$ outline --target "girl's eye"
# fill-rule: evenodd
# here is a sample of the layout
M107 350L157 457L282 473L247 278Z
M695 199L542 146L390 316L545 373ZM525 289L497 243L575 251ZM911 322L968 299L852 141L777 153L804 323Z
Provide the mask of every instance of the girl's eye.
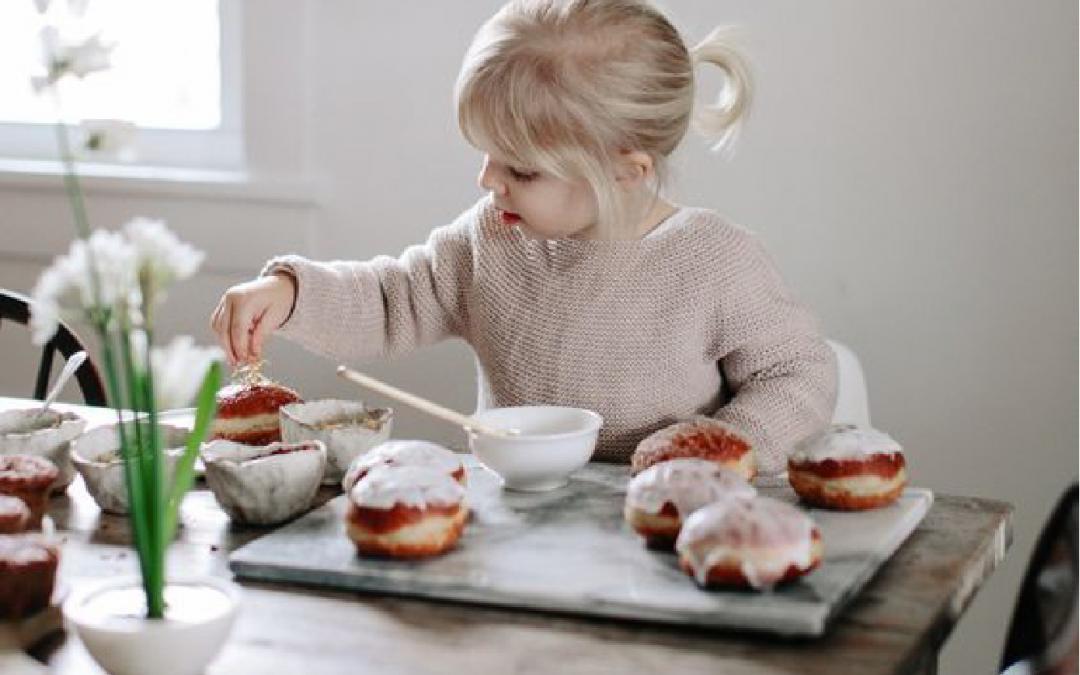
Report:
M521 182L528 182L534 179L538 176L538 172L533 172L516 169L512 167L508 167L508 172L514 180Z

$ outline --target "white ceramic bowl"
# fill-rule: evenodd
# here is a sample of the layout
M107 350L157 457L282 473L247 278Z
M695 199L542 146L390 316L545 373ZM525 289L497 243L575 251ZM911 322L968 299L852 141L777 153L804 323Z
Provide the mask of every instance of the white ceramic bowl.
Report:
M83 432L87 421L72 413L49 410L44 416L38 417L39 408L0 411L0 455L23 454L42 456L54 463L60 472L50 490L56 492L68 487L74 477L75 471L70 458L70 443Z
M237 615L241 598L239 586L222 578L170 575L164 593L168 604L165 619L146 619L141 581L137 578L123 577L84 587L73 593L63 606L63 614L98 664L113 675L202 675L224 645Z
M224 440L216 440L202 445L200 454L206 466L206 480L218 503L234 522L255 525L271 525L284 522L308 510L318 490L326 466L326 447L321 441L304 441L311 448L289 451L290 445L275 443L265 446L251 446Z
M391 432L393 412L388 408L369 408L363 402L333 399L325 399L307 402L287 404L279 409L280 423L283 443L295 443L310 440L318 440L325 444L327 451L327 463L325 473L322 480L323 484L338 484L354 459L387 440Z
M566 485L570 474L585 465L592 456L603 420L599 414L590 410L556 406L523 406L489 409L473 415L475 421L498 428L513 428L522 431L520 436L506 438L470 433L470 449L484 466L502 478L505 487L512 490L531 491L546 491Z
M116 514L128 514L127 493L117 428L115 424L93 429L76 439L71 446L71 461L83 477L87 490L101 509L106 512ZM165 473L167 485L171 485L174 468L182 454L190 432L184 427L162 424L158 424L162 432L166 464Z

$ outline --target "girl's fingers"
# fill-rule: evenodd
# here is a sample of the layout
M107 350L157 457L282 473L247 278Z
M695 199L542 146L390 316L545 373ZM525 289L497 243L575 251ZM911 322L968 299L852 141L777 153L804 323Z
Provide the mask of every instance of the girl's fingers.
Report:
M272 332L277 327L267 320L267 315L276 316L279 312L272 303L276 300L255 285L260 281L255 281L229 289L221 298L211 315L210 324L231 365L235 366L260 358L267 334Z
M222 341L222 325L221 327L223 312L223 301L219 301L219 302L213 311L210 318L210 327L218 339L219 343Z
M251 342L250 346L252 359L257 361L261 359L262 350L267 329L266 324L264 320L266 313L264 310L263 314L255 318L253 324L251 332Z
M222 333L222 343L228 357L230 365L236 366L239 361L237 351L237 343L234 339L235 327L237 318L235 304L231 302L228 302L223 312Z
M244 363L250 360L250 339L252 324L252 316L247 312L238 308L233 311L233 317L230 327L230 334L234 352L236 359L236 363Z
M229 305L223 296L215 309L211 319L211 327L217 339L218 343L231 363L233 358L231 351L231 346L228 329Z

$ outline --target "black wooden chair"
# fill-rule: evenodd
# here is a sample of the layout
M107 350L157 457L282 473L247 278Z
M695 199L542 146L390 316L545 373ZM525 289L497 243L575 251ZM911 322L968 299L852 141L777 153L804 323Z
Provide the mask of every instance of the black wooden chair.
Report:
M1078 626L1078 565L1080 561L1078 550L1078 486L1074 483L1059 500L1038 540L1022 583L1012 619L1000 668L1007 675L1063 674L1077 672Z
M89 351L82 341L65 323L61 322L57 332L51 340L43 347L33 391L33 397L42 401L46 395L55 354L59 353L65 360L75 353L82 350ZM102 380L91 359L86 359L76 372L75 376L86 404L93 406L107 406L107 400ZM0 327L5 320L28 326L32 304L31 300L20 294L4 289L0 289Z

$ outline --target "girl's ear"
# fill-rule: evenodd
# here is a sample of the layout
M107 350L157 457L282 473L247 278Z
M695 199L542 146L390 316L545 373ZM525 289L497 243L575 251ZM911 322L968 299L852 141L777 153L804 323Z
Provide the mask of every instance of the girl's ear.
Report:
M652 178L654 171L653 159L649 154L638 150L622 150L619 154L619 164L616 176L618 183L624 187L634 187Z

